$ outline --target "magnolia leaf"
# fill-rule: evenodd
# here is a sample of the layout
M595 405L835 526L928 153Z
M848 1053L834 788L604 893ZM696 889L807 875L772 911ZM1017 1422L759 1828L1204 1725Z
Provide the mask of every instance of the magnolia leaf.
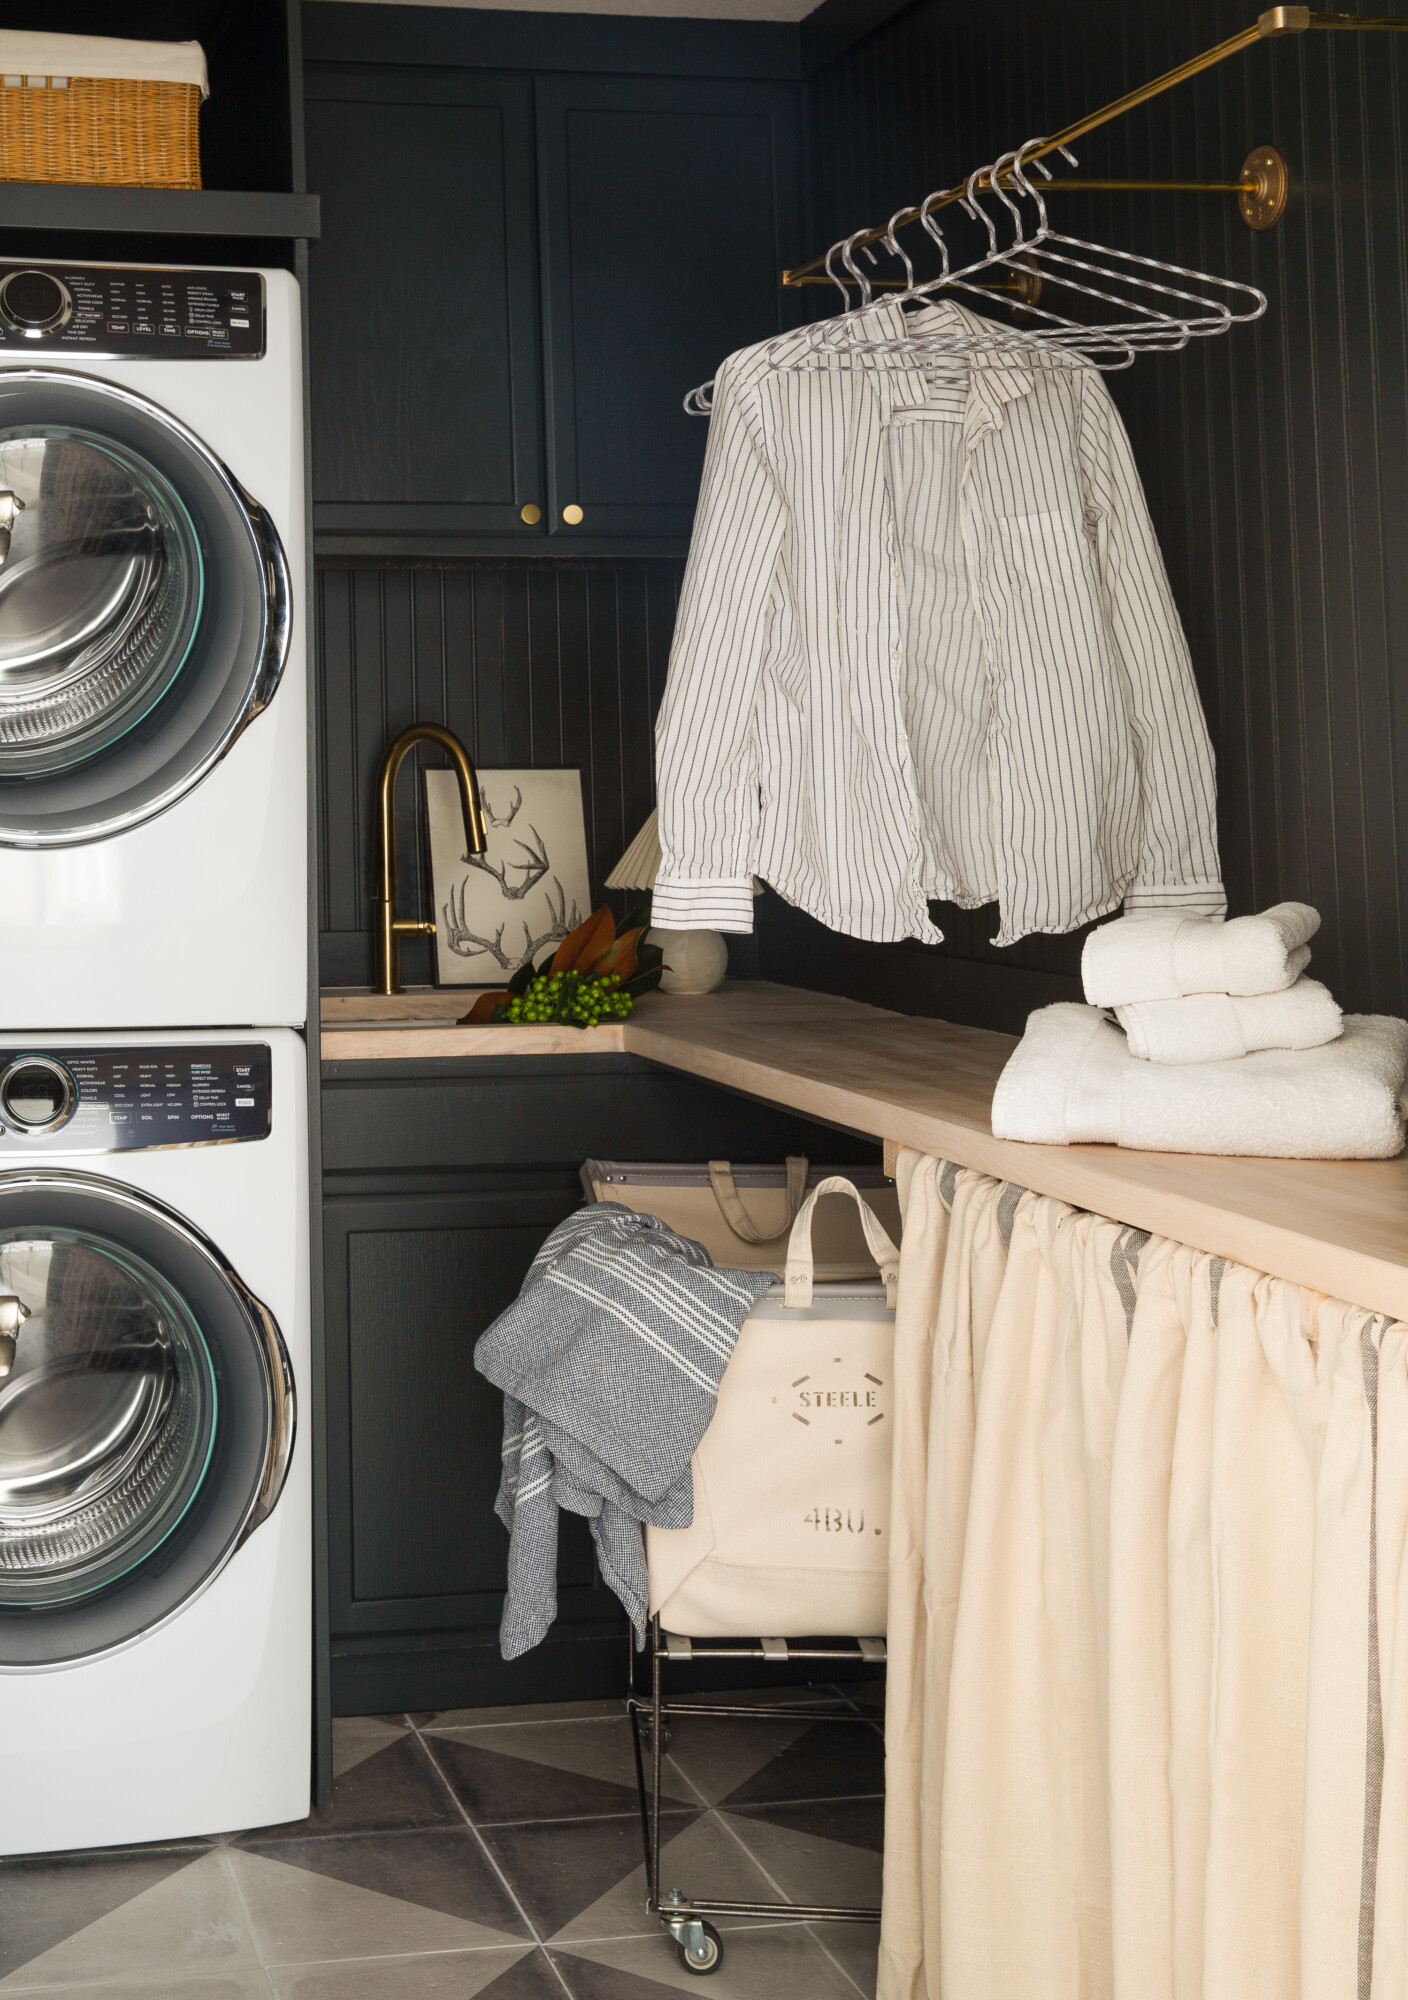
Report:
M630 930L647 930L650 926L651 918L649 905L643 904L632 909L621 919L616 928L616 934L618 938Z
M602 905L563 939L552 959L550 969L553 973L576 969L586 970L598 954L608 948L614 939L616 929L614 916L608 906Z
M455 1025L464 1026L485 1024L493 1020L499 1006L506 1003L509 992L505 989L495 989L479 993L468 1013L459 1019Z
M620 990L630 996L634 1001L658 987L662 976L663 967L658 965L650 969L641 971L624 983Z
M638 949L645 932L638 928L631 931L620 933L604 953L593 962L591 969L593 976L604 977L613 974L619 975L624 983L638 970Z

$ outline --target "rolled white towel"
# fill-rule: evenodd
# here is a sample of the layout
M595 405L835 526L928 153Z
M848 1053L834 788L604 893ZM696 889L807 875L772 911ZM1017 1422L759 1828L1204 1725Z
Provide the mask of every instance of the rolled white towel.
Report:
M1312 907L1299 903L1281 903L1257 916L1221 921L1180 913L1120 918L1091 932L1083 948L1082 973L1087 1002L1107 1008L1206 993L1249 995L1277 992L1291 985L1309 961L1308 941L1319 928L1320 917Z
M1021 1042L999 1078L992 1109L993 1136L1046 1144L1107 1142L1138 1150L1291 1158L1384 1158L1396 1154L1404 1144L1404 1116L1398 1100L1408 1066L1408 1022L1392 1017L1346 1015L1341 1039L1315 1050L1265 1050L1231 1061L1169 1065L1144 1062L1131 1055L1121 1031L1096 1008L1059 1003L1032 1013Z
M1264 1049L1304 1050L1327 1044L1342 1035L1342 1011L1324 984L1303 976L1282 991L1250 996L1211 994L1134 1003L1113 1009L1126 1034L1130 1052L1140 1059L1165 1064L1195 1063L1232 1059Z

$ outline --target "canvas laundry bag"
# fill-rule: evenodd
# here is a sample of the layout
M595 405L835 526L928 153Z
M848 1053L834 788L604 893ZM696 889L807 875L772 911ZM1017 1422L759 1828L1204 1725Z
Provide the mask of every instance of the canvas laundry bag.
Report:
M803 1201L789 1238L785 1281L759 1300L746 1320L720 1386L715 1414L693 1458L694 1518L687 1530L645 1529L651 1604L666 1630L692 1637L763 1636L882 1636L886 1628L895 1301L900 1253L850 1180L838 1175L822 1181ZM855 1203L880 1280L822 1283L815 1281L812 1230L817 1201L835 1195Z
M900 1234L899 1201L893 1183L878 1166L814 1167L805 1157L794 1156L783 1165L733 1165L724 1159L696 1165L587 1160L580 1171L587 1201L610 1201L658 1216L679 1233L705 1245L716 1265L749 1270L772 1269L783 1275L790 1231L806 1194L834 1173L854 1182L887 1233L897 1242ZM849 1202L826 1202L814 1226L815 1276L823 1280L869 1278L874 1268L859 1216Z

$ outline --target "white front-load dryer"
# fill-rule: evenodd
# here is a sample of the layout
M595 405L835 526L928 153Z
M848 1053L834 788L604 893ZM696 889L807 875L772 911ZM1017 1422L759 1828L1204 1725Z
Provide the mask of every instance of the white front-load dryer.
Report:
M0 1529L0 1854L162 1841L299 1819L309 1810L312 1621L309 1440L303 1404L310 1375L304 1046L293 1030L233 1034L201 1032L0 1037Z
M306 1016L307 796L302 380L299 290L289 273L0 260L0 964L0 1029L301 1023Z

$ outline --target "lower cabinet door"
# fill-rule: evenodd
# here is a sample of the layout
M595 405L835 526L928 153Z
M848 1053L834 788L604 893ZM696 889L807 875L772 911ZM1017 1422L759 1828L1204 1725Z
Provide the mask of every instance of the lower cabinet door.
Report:
M621 1609L597 1576L585 1522L564 1515L559 1543L559 1621L543 1646L509 1666L498 1655L497 1631L506 1577L507 1535L493 1513L501 1456L502 1398L472 1367L477 1335L515 1298L532 1258L551 1229L581 1202L575 1180L558 1188L345 1196L325 1202L325 1299L328 1391L329 1573L335 1713L362 1713L616 1693L624 1684L628 1648Z

